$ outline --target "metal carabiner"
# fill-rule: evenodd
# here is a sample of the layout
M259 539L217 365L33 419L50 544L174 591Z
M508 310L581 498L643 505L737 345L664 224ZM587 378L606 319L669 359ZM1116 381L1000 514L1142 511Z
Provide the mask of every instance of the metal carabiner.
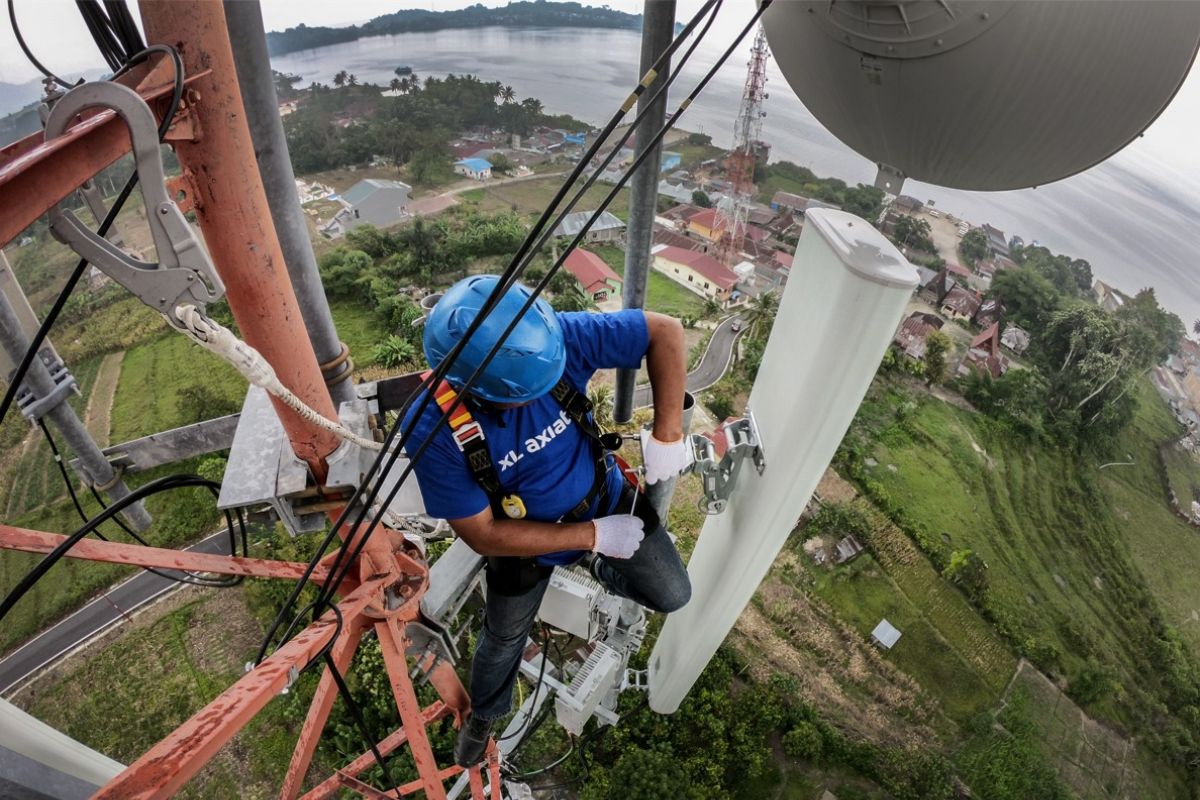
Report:
M85 109L99 107L111 110L121 117L129 129L136 169L158 261L148 262L134 258L81 222L74 213L59 203L48 212L51 232L58 239L151 307L163 314L174 327L184 327L174 313L179 304L192 304L201 309L224 296L224 286L209 257L166 188L157 125L152 111L137 93L120 84L102 81L83 84L67 92L51 109L45 124L45 141L62 136L71 120Z

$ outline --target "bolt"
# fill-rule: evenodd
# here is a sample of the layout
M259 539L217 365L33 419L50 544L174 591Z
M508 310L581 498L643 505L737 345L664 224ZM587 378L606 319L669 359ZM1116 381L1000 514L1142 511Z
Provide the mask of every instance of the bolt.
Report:
M939 46L940 47L943 43L943 39L940 38L935 41L935 46Z

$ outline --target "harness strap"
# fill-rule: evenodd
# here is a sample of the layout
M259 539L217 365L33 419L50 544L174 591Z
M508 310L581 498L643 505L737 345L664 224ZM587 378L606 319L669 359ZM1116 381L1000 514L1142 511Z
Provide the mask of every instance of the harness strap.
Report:
M452 437L465 458L472 476L493 502L502 492L498 473L487 449L485 436L482 428L471 414L464 401L447 381L442 381L434 390L434 398L443 414L450 414L447 423L451 430ZM423 379L430 375L428 371L422 375Z

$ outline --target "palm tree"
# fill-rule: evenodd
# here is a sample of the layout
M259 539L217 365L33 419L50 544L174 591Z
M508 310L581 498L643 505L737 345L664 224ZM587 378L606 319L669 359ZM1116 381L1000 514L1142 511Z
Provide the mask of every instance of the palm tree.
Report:
M354 74L350 74L347 79L347 83L350 87L357 86L358 82L357 78Z
M515 91L511 85L504 85L500 91L500 96L504 104L508 104L514 101L515 97Z
M334 85L340 88L345 85L348 77L348 72L345 70L341 70L334 76L333 81Z
M745 332L748 339L756 339L765 338L771 327L778 309L779 299L777 294L772 291L767 291L753 299L746 310L742 314Z
M399 93L402 91L405 85L399 78L394 78L389 82L389 87L392 92Z
M598 427L604 430L610 429L614 423L612 416L614 408L614 393L612 384L597 384L588 391L588 397L592 404L594 419Z
M521 102L521 106L533 116L537 117L541 115L543 111L543 105L539 99L530 97L532 98L527 98Z
M1193 331L1196 335L1200 335L1200 319L1196 319L1193 324Z

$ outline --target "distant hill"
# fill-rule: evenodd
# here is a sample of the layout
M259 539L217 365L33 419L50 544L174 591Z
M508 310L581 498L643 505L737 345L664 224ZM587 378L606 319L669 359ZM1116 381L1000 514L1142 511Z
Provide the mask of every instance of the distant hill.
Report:
M459 10L437 12L415 9L403 10L374 18L364 24L335 28L300 25L280 32L269 32L267 36L269 51L272 56L375 36L412 32L424 32L448 29L496 26L515 27L581 27L640 30L642 17L606 8L586 6L578 2L553 2L521 0L498 8L488 8L478 5Z

